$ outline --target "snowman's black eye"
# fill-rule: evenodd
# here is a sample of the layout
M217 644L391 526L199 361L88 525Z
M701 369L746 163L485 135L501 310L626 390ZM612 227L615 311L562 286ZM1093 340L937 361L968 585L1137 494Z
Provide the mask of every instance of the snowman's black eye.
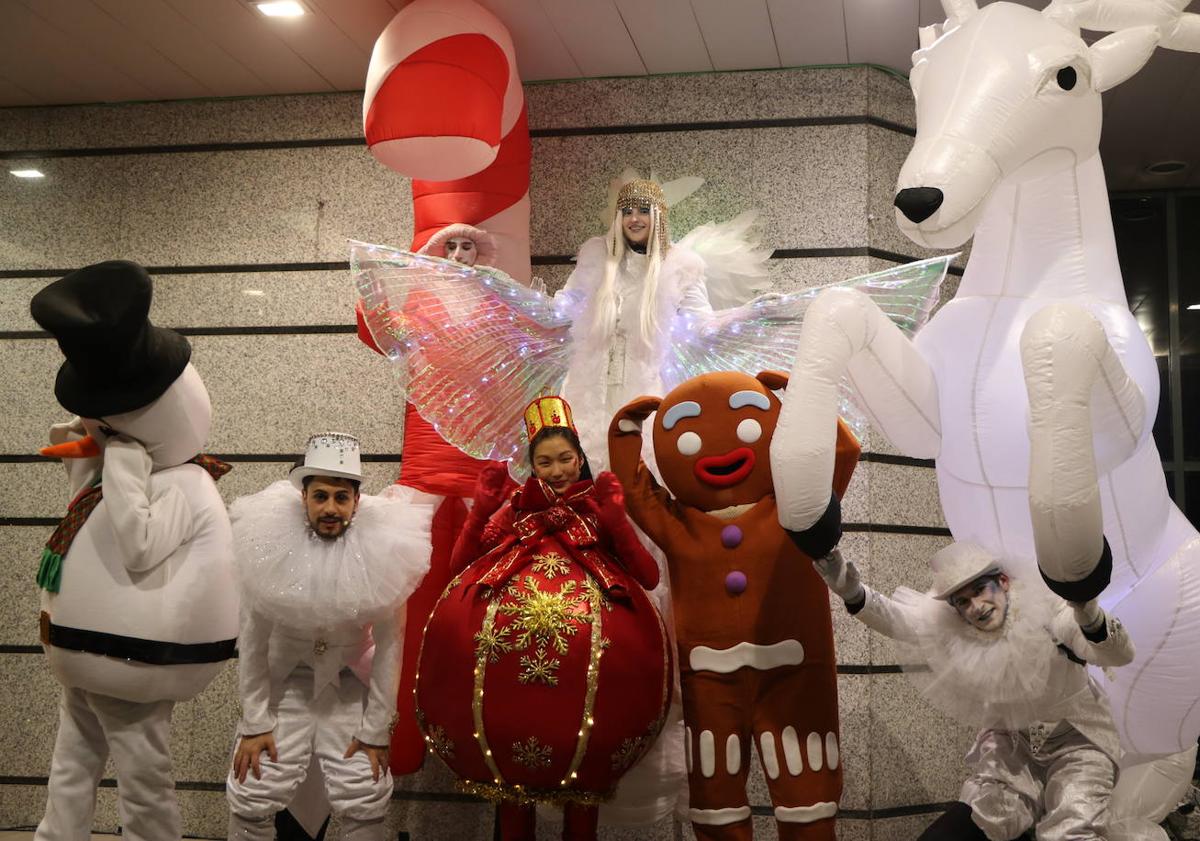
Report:
M1077 72L1073 67L1068 66L1059 70L1056 76L1056 80L1061 89L1069 91L1073 89L1077 81Z

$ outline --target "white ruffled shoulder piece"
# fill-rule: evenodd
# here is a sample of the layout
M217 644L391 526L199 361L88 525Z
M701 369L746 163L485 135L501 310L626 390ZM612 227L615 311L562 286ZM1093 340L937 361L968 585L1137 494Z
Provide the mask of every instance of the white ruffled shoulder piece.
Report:
M1036 722L1055 719L1056 706L1087 683L1086 672L1052 668L1061 656L1052 629L1054 618L1064 603L1038 582L1032 584L1012 579L1009 592L1009 612L1002 630L986 633L966 623L949 603L901 586L891 597L905 615L915 635L914 641L894 643L901 665L924 697L932 704L963 724L1012 730L1025 728Z
M712 309L719 311L743 305L763 292L767 285L767 263L772 253L771 249L763 249L750 231L759 216L757 210L748 210L725 222L710 222L696 227L672 247L672 252L678 249L691 250L703 263L704 277Z
M390 613L414 591L430 568L432 504L421 500L380 497L363 494L352 524L338 540L328 541L314 534L306 521L301 494L285 480L274 483L259 493L236 499L231 507L235 557L244 608L252 609L274 622L293 628L327 628L349 623L364 625Z

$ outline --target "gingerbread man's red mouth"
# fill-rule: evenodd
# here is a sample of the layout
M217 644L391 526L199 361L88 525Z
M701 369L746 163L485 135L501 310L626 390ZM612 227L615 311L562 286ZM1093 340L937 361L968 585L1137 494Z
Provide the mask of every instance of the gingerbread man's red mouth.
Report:
M743 481L753 470L755 463L755 452L748 447L740 447L722 455L706 456L697 460L694 467L695 474L700 481L712 486L722 488L730 487Z

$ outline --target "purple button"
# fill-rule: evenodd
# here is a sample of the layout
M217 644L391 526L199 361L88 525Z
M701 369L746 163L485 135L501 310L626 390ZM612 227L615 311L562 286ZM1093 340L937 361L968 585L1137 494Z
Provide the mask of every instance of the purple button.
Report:
M743 532L739 526L731 524L724 527L721 531L721 540L724 547L728 549L732 549L738 547L743 540Z
M725 585L728 593L732 595L739 595L745 591L748 583L747 576L742 571L735 571L728 573L725 579Z

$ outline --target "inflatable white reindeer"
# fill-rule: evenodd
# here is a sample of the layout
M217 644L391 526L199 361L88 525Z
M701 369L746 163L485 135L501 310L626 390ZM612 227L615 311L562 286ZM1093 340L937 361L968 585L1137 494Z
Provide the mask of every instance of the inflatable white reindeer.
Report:
M923 246L950 248L975 235L973 251L957 294L911 342L867 298L853 290L833 289L817 298L808 311L774 453L791 475L779 492L781 517L787 529L807 529L825 510L832 467L838 382L846 375L877 430L907 455L935 459L942 506L955 539L976 541L1007 558L1036 557L1050 587L1074 602L1096 597L1124 621L1138 647L1137 661L1118 672L1109 691L1126 750L1134 757L1175 753L1196 744L1200 720L1200 537L1170 500L1151 430L1160 387L1152 353L1125 301L1100 157L1101 93L1137 73L1157 46L1200 52L1200 16L1181 13L1190 0L1054 0L1042 12L1003 1L978 9L974 0L943 0L948 21L922 30L911 76L917 115L917 140L901 171L896 199L898 226ZM1079 37L1080 27L1111 33L1090 47Z

